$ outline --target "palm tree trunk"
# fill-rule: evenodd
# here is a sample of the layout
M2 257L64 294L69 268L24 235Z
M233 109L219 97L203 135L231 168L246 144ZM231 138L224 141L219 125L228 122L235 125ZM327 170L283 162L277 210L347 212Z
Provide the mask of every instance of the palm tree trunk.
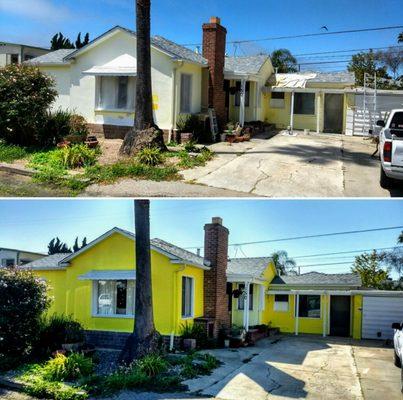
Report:
M151 61L151 47L150 30L151 20L150 16L151 0L136 0L136 15L137 37L137 74L136 95L135 118L135 129L142 130L149 128L154 125L152 105Z
M134 200L135 207L136 259L136 283L135 306L135 321L133 334L128 339L125 347L119 360L129 363L136 359L158 350L159 335L155 329L153 317L152 294L151 266L150 249L150 235L149 200Z

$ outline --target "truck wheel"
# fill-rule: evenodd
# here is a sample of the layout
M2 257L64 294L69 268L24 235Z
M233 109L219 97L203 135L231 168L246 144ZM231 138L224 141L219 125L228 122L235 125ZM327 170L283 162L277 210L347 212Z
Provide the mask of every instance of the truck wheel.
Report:
M387 176L382 167L381 166L380 181L380 186L385 189L387 189L391 187L392 185L392 179Z
M399 357L396 352L395 350L394 352L394 365L397 367L401 368L401 361Z

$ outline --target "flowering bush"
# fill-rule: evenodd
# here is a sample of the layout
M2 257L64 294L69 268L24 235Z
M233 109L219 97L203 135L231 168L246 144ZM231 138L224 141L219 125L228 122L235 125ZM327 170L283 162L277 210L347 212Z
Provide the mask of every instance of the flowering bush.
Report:
M30 353L39 333L40 319L43 312L48 308L50 301L47 295L46 283L34 276L32 272L15 269L0 269L0 369L4 369L11 368L23 361Z
M41 129L45 124L47 116L47 110L57 96L53 79L41 72L36 67L24 65L17 65L13 64L0 69L0 137L9 143L23 145L31 145L40 143Z

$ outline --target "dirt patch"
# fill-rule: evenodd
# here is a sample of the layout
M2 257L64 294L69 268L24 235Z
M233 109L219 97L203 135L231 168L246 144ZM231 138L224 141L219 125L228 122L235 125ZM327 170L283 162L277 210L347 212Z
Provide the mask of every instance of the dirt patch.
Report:
M101 165L108 165L113 164L119 161L119 160L123 158L119 156L119 150L124 140L118 139L98 139L99 143L102 153L98 160Z

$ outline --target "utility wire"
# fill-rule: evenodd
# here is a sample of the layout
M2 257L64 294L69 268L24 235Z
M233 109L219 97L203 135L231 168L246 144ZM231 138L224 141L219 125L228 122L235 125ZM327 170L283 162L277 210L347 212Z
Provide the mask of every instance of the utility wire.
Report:
M350 49L352 50L336 50L332 51L320 52L308 53L294 54L295 57L302 56L318 55L325 54L329 54L342 53L353 52L351 53L357 52L373 50L382 50L392 48L400 49L403 48L403 46L396 46L392 46L382 47L372 48Z
M320 234L299 236L293 237L275 239L259 241L229 244L229 246L235 246L240 247L238 246L248 245L270 243L283 241L287 241L305 239L322 237L337 236L342 235L363 233L390 230L402 229L403 226L393 226L395 227L371 228L373 229L359 230L337 232ZM200 249L205 246L194 246L185 248L186 249Z
M334 35L354 33L362 32L381 31L386 30L399 29L403 28L403 25L396 26L391 26L372 28L359 29L330 32L312 33L295 35L285 36L271 37L259 39L242 40L232 41L226 43L231 44L238 43L236 44L259 42L275 40L291 39L321 36L325 36ZM202 43L191 43L189 44L182 44L182 46L200 46Z
M351 251L334 252L330 253L324 253L309 255L305 255L292 257L293 259L302 258L307 258L325 256L335 255L344 254L358 253L362 253L375 250L378 251L387 250L391 250L397 248L403 248L403 246L397 246L393 247L375 248L367 249L363 249Z

